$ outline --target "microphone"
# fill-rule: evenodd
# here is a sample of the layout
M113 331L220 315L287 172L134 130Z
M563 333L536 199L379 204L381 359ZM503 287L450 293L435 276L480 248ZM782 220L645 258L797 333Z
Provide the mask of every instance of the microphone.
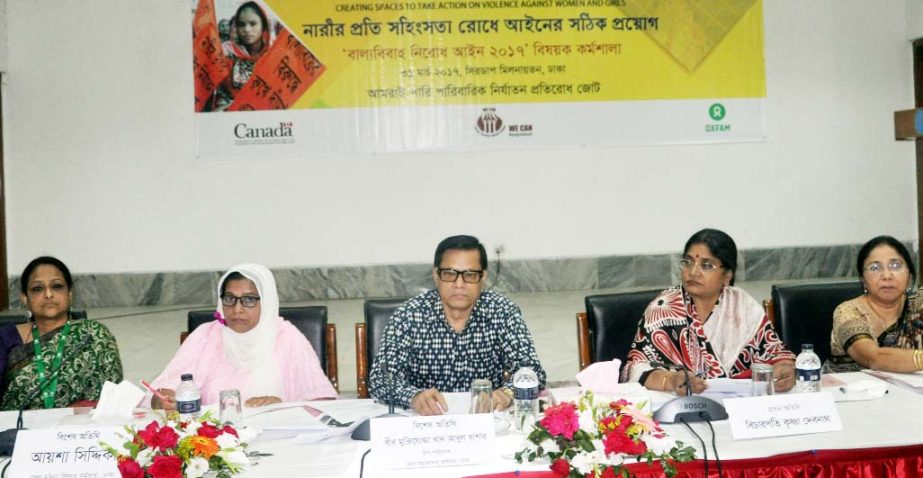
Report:
M378 365L379 372L386 381L386 394L389 398L384 401L388 406L388 413L379 415L375 418L384 418L401 416L395 413L395 406L393 402L394 385L393 380L393 374L391 368L387 366L386 360L383 354L379 354L379 361ZM366 441L370 441L370 422L371 418L366 418L355 428L351 434L352 440Z
M54 380L55 380L64 366L75 354L64 356L68 361L62 360L61 365L56 369L35 389L28 395L18 413L16 428L7 430L0 432L0 456L11 456L13 451L19 430L25 429L23 425L23 415L25 410L29 403L33 400ZM90 341L91 335L85 334L81 340L80 344L73 350L79 352L86 348Z
M684 367L680 367L676 365L651 361L650 364L656 367L683 371L686 383L686 396L676 398L669 401L653 413L653 418L661 423L693 422L719 420L724 420L728 418L725 408L717 402L706 397L692 395L688 370Z

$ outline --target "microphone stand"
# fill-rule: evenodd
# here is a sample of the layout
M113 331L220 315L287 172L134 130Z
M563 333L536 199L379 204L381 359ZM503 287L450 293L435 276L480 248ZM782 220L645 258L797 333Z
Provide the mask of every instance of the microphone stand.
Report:
M654 412L653 418L661 423L696 422L718 420L724 420L728 418L725 408L717 402L706 397L692 395L691 384L687 367L679 367L675 365L656 362L649 362L654 366L660 368L666 368L683 371L686 385L686 396L676 398L669 401Z
M374 418L381 418L398 417L402 415L395 413L395 406L393 402L394 398L394 389L393 374L391 369L387 364L384 356L379 354L380 359L379 368L379 373L386 377L387 385L386 384L388 399L384 400L388 407L388 413L379 415ZM370 424L371 418L366 418L351 433L352 440L369 441L371 437Z
M35 389L27 396L18 412L16 427L0 432L0 456L11 456L14 448L17 436L19 431L24 429L23 416L25 410L29 403L37 397L52 381L56 379L66 362L62 360L61 365L56 369ZM84 335L79 345L73 350L80 351L84 349L90 343L91 335ZM68 355L68 359L73 358Z

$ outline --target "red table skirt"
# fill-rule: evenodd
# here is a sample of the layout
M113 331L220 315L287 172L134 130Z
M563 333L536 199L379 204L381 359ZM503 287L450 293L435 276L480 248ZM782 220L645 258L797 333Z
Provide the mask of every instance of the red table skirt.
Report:
M903 447L871 448L848 450L829 450L807 451L762 458L722 461L723 478L823 478L846 477L923 477L923 444ZM698 460L677 465L677 478L704 477L705 461ZM632 464L627 466L632 476L648 478L665 476L658 465ZM476 478L554 478L554 474L549 471L535 472L513 472L485 475ZM714 461L709 461L709 476L718 477L718 470Z

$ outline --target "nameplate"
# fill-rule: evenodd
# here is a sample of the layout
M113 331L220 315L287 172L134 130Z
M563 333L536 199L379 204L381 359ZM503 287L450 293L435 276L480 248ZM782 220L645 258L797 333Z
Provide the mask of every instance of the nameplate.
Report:
M497 462L498 456L495 446L494 418L492 414L469 414L467 415L448 415L424 417L400 417L376 418L371 420L371 448L376 456L375 460L378 465L389 469L461 466Z
M93 478L120 478L116 459L100 446L101 441L111 444L120 444L126 442L125 438L118 438L117 433L124 433L123 427L71 427L52 429L22 430L18 433L8 476L17 476L35 478L53 478L70 477Z
M832 396L827 391L817 393L784 394L724 400L724 405L729 417L733 439L745 439L819 433L842 430L842 426L838 412Z

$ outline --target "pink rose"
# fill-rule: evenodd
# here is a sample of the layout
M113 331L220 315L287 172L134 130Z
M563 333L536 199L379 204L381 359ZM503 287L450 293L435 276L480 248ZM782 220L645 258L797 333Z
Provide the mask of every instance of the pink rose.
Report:
M540 421L540 425L546 429L553 436L564 436L567 440L572 440L575 432L579 429L579 419L576 407L573 403L565 402L546 409L544 418Z

